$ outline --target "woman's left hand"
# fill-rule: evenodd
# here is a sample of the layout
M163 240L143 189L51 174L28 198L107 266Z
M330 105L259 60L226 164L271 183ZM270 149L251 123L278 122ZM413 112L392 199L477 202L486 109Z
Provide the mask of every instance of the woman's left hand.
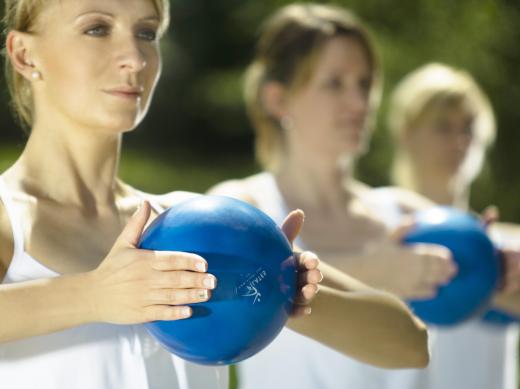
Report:
M309 251L295 252L298 262L298 285L297 287L298 293L295 300L292 316L310 315L311 311L310 303L318 292L319 288L319 284L322 280L323 276L321 272L318 268L319 264L319 259L316 254ZM304 219L304 213L300 209L290 212L284 221L281 227L292 246L303 225Z

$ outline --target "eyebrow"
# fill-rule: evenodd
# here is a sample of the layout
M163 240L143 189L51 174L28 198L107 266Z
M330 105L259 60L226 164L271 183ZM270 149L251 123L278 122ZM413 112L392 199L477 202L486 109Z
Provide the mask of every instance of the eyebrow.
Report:
M114 14L108 12L98 11L87 11L77 15L75 19L77 20L87 15L92 14L98 14L114 18ZM156 15L151 15L139 19L140 21L151 20L156 21L160 21L160 18Z

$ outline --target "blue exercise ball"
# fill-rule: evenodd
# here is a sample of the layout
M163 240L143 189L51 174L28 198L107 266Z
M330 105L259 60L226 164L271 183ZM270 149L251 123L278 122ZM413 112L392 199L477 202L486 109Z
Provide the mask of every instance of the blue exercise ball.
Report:
M482 321L486 324L494 326L507 326L514 323L519 323L520 319L518 316L508 313L499 309L493 308L488 309L482 316ZM505 268L503 255L499 252L499 265L500 279L502 279L505 274Z
M432 324L449 326L457 324L481 313L489 303L499 279L499 264L497 251L487 234L480 220L472 215L450 207L440 206L416 213L416 226L404 239L405 244L422 243L430 243L445 246L450 250L458 267L458 273L448 284L440 287L436 296L430 299L413 300L409 302L414 312L425 321Z
M482 321L487 324L491 325L500 326L505 326L516 323L519 323L520 319L518 316L493 308L487 311L482 317Z
M297 264L288 240L272 219L256 208L242 201L222 196L199 196L174 206L158 216L143 234L139 247L144 249L191 252L204 257L208 263L208 272L217 276L217 286L208 302L192 304L193 317L176 321L158 321L144 324L148 331L170 352L195 363L210 365L220 365L236 363L253 355L269 344L283 328L291 311L297 285Z

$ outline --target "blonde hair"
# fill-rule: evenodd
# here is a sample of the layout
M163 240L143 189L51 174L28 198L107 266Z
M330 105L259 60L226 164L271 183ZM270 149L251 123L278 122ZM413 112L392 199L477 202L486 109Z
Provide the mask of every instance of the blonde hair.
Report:
M279 82L292 92L304 85L310 79L321 50L330 39L340 36L354 37L364 47L371 70L372 82L371 105L377 106L379 94L374 92L379 91L377 74L378 66L375 51L369 34L360 22L347 10L336 6L307 3L289 5L282 8L269 18L262 27L255 58L246 72L244 90L244 96L248 113L256 132L256 157L261 166L266 170L275 171L279 164L280 154L283 149L283 137L280 123L266 108L262 100L262 89L265 84L272 81Z
M392 179L395 184L410 189L415 189L415 181L413 177L412 162L407 151L401 147L400 139L407 137L428 114L452 106L462 106L472 115L473 139L461 172L469 183L478 175L481 166L484 152L493 142L496 134L495 118L490 102L469 73L438 63L431 63L417 69L405 77L397 86L391 96L390 101L388 119L388 126L395 140L396 148L392 170Z
M33 122L33 100L31 87L29 82L20 74L14 69L4 48L2 52L5 58L5 76L11 98L11 107L15 115L20 121L24 128L30 128ZM3 23L5 30L4 41L9 31L13 30L30 33L35 25L37 19L44 7L52 1L58 0L5 0L5 7ZM159 15L161 22L159 33L161 36L166 30L169 23L169 0L151 0Z

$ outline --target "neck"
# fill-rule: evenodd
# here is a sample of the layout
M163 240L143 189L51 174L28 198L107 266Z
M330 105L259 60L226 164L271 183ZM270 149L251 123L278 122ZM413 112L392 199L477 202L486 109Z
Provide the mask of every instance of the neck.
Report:
M424 196L430 199L437 204L447 205L466 210L469 209L469 200L470 190L469 186L462 182L460 178L455 177L447 178L435 177L432 175L418 175L417 173L414 179L416 184L415 191Z
M13 167L11 172L23 178L21 181L25 191L38 197L81 208L96 208L114 204L117 187L116 177L117 173L121 143L121 135L106 135L99 132L74 130L46 127L36 124L33 129L24 151L19 159Z
M307 209L335 209L339 206L343 206L349 197L349 184L352 180L352 161L340 165L337 156L327 158L320 155L316 156L311 153L299 152L292 150L285 155L279 171L276 175L277 182L284 197L291 206Z

